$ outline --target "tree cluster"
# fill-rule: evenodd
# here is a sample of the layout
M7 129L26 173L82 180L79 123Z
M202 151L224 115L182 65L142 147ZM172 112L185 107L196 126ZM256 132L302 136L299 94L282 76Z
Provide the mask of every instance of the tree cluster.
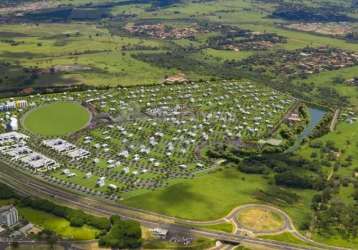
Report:
M111 222L111 227L110 231L99 239L99 244L100 246L116 248L121 249L133 249L137 248L141 246L141 230L140 225L138 222L122 220L119 216L112 216L110 220Z
M64 218L70 221L71 226L80 227L86 224L87 225L92 226L98 229L103 230L108 230L110 227L110 223L108 219L103 217L99 217L84 213L82 210L73 209L68 207L58 205L51 202L47 200L27 197L20 200L19 205L22 206L28 207L50 213L56 216Z

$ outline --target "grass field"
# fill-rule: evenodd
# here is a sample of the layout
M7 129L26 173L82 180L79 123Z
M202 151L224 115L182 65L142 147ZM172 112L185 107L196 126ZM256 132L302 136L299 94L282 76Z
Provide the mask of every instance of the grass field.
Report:
M19 207L19 212L24 218L34 224L46 229L53 231L57 234L64 238L68 239L79 240L89 240L94 239L99 232L98 230L88 226L74 227L70 226L70 222L65 219L61 218L45 212L40 211L25 207L25 208Z
M123 203L130 206L138 207L178 217L199 220L205 220L216 219L225 216L235 207L241 204L256 202L251 194L260 188L264 188L266 185L265 181L259 176L242 174L237 169L226 168L226 169L190 180L186 180L163 189L140 195L124 200Z
M265 190L268 186L269 179L266 179L261 176L244 174L233 168L225 168L213 173L190 180L184 180L165 188L151 192L137 193L125 199L121 202L127 205L182 218L197 220L211 220L221 218L225 216L234 208L241 205L251 203L263 203L255 198L254 194L257 190L261 189ZM315 192L311 190L304 190L292 189L291 191L295 192L301 197L298 203L290 206L279 207L289 214L298 228L301 223L310 213L310 205L312 197Z
M275 235L266 235L260 236L260 238L272 240L284 242L292 244L300 245L304 246L308 246L310 245L300 240L294 236L290 233L288 232L284 232L286 233L283 233Z
M36 134L47 136L53 136L66 135L70 133L74 132L84 127L88 123L90 118L90 114L88 110L87 110L79 104L70 102L60 102L47 105L41 106L37 108L26 113L23 119L23 126L27 129Z
M233 229L233 225L230 223L224 223L220 224L217 224L205 226L200 226L200 228L211 230L217 231L221 231L229 233L232 233L234 228Z
M351 79L357 76L358 66L351 67L332 71L323 72L309 77L302 82L319 87L332 87L342 96L348 97L350 102L354 107L356 111L358 108L358 95L357 86L349 85L345 83L335 83L335 78L339 77L345 80Z
M284 221L283 220L278 214L273 211L267 210L268 209L256 208L249 208L242 211L238 214L238 220L240 224L251 230L256 231L265 231L263 230L273 231L281 229L284 225Z
M357 237L353 239L347 239L342 237L338 235L331 235L326 237L318 234L313 234L313 235L312 239L318 242L323 242L329 245L338 246L355 249L357 249L358 243L358 239Z

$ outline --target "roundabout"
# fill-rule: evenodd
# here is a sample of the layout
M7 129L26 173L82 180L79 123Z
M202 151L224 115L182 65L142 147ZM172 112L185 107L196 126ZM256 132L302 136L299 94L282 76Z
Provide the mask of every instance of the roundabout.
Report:
M84 107L80 103L72 102L57 102L55 103L42 105L33 109L29 111L22 117L21 122L22 126L27 130L34 134L45 136L63 136L68 135L77 131L87 126L91 120L91 113Z
M261 207L250 207L243 209L237 213L237 220L240 225L245 228L253 232L265 232L270 233L282 230L286 227L285 222L281 215L273 210L269 208Z

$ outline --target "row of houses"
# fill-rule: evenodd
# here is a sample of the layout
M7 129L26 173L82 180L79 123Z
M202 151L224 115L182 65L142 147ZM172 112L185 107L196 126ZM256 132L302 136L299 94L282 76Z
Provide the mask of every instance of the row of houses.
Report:
M73 160L78 160L86 158L90 156L90 152L81 148L76 147L75 145L71 143L60 138L55 138L57 139L50 139L41 141L43 145L59 153L63 154L67 156Z
M15 101L11 101L4 103L0 104L0 110L1 112L8 111L16 109L25 108L28 106L28 102L25 100L19 100Z

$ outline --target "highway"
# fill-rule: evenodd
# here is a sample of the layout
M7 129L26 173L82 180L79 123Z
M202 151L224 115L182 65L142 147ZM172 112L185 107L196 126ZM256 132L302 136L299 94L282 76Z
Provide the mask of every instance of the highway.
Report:
M90 197L83 194L77 193L55 186L21 171L21 170L13 168L0 161L0 181L10 186L16 190L21 194L45 198L70 207L81 209L86 212L102 216L110 216L114 214L120 215L122 218L134 220L140 222L141 224L150 228L159 227L166 228L174 232L189 232L193 234L210 238L233 244L246 243L269 247L276 249L296 250L311 249L325 249L340 250L345 248L325 246L317 243L317 245L308 247L291 245L286 243L263 239L253 238L240 235L195 228L195 225L200 225L211 224L208 222L195 222L188 220L183 220L138 209L134 209L112 202ZM309 243L315 244L313 241ZM215 223L222 221L218 220Z

